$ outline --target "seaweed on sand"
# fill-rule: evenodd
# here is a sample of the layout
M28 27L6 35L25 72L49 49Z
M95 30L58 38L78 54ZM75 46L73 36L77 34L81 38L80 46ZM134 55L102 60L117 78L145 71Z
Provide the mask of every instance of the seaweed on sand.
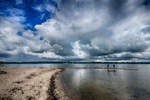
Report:
M7 74L7 72L5 71L0 70L0 74Z

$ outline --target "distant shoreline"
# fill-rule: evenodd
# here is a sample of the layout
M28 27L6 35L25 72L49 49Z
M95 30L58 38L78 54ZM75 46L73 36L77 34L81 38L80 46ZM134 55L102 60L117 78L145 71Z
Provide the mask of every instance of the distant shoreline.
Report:
M11 62L0 62L0 64L150 64L150 62L87 62L83 61L85 62L70 61L42 61L28 62L13 62L9 61Z

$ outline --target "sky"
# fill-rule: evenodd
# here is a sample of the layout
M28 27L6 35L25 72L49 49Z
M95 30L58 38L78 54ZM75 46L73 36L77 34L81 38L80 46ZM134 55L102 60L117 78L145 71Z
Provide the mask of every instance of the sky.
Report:
M25 61L66 60L83 60L90 61L88 60L97 61L149 61L150 59L150 0L0 0L0 61Z

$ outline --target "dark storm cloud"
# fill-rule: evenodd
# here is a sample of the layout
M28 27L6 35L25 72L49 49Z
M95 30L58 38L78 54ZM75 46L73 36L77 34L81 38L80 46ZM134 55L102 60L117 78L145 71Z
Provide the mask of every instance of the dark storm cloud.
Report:
M150 6L150 1L148 0L143 0L142 3L142 5L146 7L147 8L149 8Z
M74 17L75 16L75 12L78 11L87 10L91 11L89 10L94 10L107 9L109 10L109 13L112 18L112 20L116 21L117 20L118 20L123 17L127 16L130 13L127 10L128 4L127 6L128 0L62 0L59 5L60 12L63 12L61 13L65 15L63 16L72 17L70 16ZM97 13L99 13L98 11Z
M128 1L129 0L109 0L109 5L108 3L109 8L109 12L113 18L114 19L116 20L114 21L121 19L121 18L126 16L127 14L126 9L126 5Z
M126 47L118 46L114 47L111 49L108 48L109 45L105 45L102 51L99 47L99 50L98 50L94 48L93 47L89 48L85 46L86 47L82 47L82 50L88 53L88 55L89 53L91 57L101 56L105 56L119 53L125 52L129 52L133 54L136 53L140 53L145 51L148 47L148 46L144 44L138 45L134 44L136 45L126 46L128 47L124 46ZM102 46L104 45L99 45Z
M6 58L10 57L10 55L6 53L0 53L0 58Z
M139 17L138 19L138 15L139 16L146 14L147 11L142 9L142 5L141 2L143 1L132 0L134 1L124 0L90 0L64 0L60 2L58 2L58 9L59 9L56 13L56 17L51 20L48 21L44 24L38 25L36 28L44 32L43 29L51 28L55 30L52 32L57 34L51 34L51 32L47 33L47 36L52 37L59 40L59 36L62 40L63 48L63 50L62 50L56 54L62 55L71 55L71 53L76 55L80 57L107 56L111 55L120 54L124 52L135 53L141 53L145 51L148 47L148 46L143 39L143 37L138 33L142 30L137 28L139 28L143 27L144 21L148 22L149 20L150 19ZM67 43L63 42L63 40L67 40L66 39L71 43ZM136 20L137 22L139 18L139 25L136 26ZM57 27L50 27L53 23ZM141 10L143 10L141 14L140 13ZM70 48L70 44L71 44L72 48ZM58 30L56 32L55 28ZM68 51L65 53L63 52Z

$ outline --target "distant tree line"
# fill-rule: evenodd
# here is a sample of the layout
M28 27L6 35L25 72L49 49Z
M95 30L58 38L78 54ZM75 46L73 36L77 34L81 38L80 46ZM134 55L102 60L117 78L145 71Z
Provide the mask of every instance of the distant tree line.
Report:
M93 62L95 61L91 62L81 61L82 62L78 61L42 61L28 62L10 62L0 61L0 65L3 64L150 64L150 62Z

